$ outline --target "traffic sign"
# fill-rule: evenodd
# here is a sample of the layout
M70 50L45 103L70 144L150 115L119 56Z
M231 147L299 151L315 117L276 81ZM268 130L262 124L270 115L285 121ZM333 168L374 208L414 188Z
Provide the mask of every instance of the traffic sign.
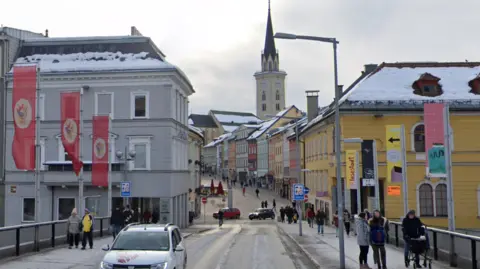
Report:
M131 195L131 182L121 182L121 197L130 197Z
M207 198L206 197L202 197L202 203L205 204L207 203Z
M304 187L304 194L307 195L310 191L311 190L307 187Z
M293 189L292 193L293 195L292 200L295 201L303 201L304 199L305 192L304 187L304 185L299 183L295 183L294 185L293 183Z
M304 201L305 203L308 202L308 194L305 194L304 197Z

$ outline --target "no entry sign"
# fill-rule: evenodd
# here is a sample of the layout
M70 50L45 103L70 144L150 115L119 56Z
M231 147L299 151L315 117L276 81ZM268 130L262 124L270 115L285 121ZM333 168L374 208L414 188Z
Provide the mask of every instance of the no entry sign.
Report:
M206 197L202 197L202 203L205 204L207 203L207 198Z

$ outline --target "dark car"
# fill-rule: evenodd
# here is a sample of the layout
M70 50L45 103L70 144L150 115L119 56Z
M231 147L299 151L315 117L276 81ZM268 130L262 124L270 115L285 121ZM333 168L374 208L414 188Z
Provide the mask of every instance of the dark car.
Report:
M224 219L239 219L241 214L240 210L237 208L222 208L221 211L223 211L224 215ZM215 219L218 219L218 212L216 212L212 214Z
M249 218L250 220L257 219L266 219L268 218L275 219L275 212L271 209L262 208L258 208L253 212L249 214Z

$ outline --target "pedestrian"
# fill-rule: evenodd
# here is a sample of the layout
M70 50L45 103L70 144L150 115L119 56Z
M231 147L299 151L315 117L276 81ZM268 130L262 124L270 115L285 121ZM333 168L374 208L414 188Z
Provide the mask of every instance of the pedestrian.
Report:
M296 209L294 207L293 212L293 222L296 224L298 220L298 213Z
M421 229L424 225L421 221L416 215L416 213L414 210L410 210L405 217L402 222L402 231L405 243L404 246L405 264L408 268L409 260L408 255L409 255L411 239L418 239L421 235ZM417 268L422 268L420 265L420 259L419 254L415 254L415 262Z
M333 216L333 220L332 223L336 228L336 237L340 236L339 235L339 225L338 212L337 210Z
M87 208L85 208L85 213L82 219L82 228L83 232L82 243L82 248L80 249L84 250L86 249L87 239L90 249L94 248L93 247L93 229L94 221L92 216Z
M245 196L246 189L247 188L243 187L242 192L243 192L243 196Z
M152 217L152 223L157 224L159 220L159 210L160 209L156 208L153 210Z
M386 235L388 231L388 220L382 216L379 210L375 210L373 213L373 217L369 220L370 231L371 237L371 244L374 256L374 260L378 267L378 269L387 269L386 260L386 252L385 247L386 239Z
M322 234L323 237L324 233L324 227L326 216L327 215L323 212L324 211L319 209L317 212L316 216L315 214L315 218L317 225L317 234Z
M266 200L264 201L265 207L266 208L268 208L268 201Z
M364 212L366 215L366 217L368 220L372 218L372 216L368 209L366 209L365 207Z
M77 210L78 209L74 208L71 213L71 216L68 218L67 223L67 233L68 239L69 249L73 249L72 248L75 243L75 248L78 248L81 228L81 220L79 216L78 218Z
M348 210L346 208L344 211L344 222L345 230L348 238L350 234L350 228L351 230L350 224L350 220L351 216Z
M222 209L221 208L218 212L219 226L220 227L223 225L224 213Z
M115 239L117 234L119 233L123 226L124 222L123 214L122 213L119 207L116 207L113 211L112 213L110 223L111 221L111 230L113 238Z
M280 213L281 221L283 224L285 220L285 210L282 206L280 209Z
M146 223L150 223L151 217L151 213L149 209L148 208L144 211L143 216L143 222Z
M265 201L261 201L261 208L264 208L265 203L263 202Z
M259 189L257 188L255 192L256 192L256 196L259 197Z
M273 199L272 204L273 207L272 208L276 213L276 203L275 199Z
M355 217L355 222L357 237L357 244L359 245L360 251L359 259L360 269L371 269L368 265L368 256L370 236L368 221L365 213L363 212L362 212Z
M123 212L124 220L124 224L127 225L131 223L132 223L133 213L134 213L133 210L131 210L129 205L126 205L124 210Z
M314 224L315 213L312 208L308 207L306 212L309 226L312 228L313 228Z

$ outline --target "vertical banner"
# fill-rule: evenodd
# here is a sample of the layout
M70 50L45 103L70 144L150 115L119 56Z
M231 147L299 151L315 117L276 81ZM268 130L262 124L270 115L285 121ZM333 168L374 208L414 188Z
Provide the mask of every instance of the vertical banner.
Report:
M79 158L79 137L80 115L80 92L62 92L61 95L61 137L63 146L65 150L69 156L72 160L72 164L74 172L78 176L83 165L83 164Z
M424 104L424 115L425 137L426 164L427 175L430 177L446 177L445 149L444 145L445 139L445 104L432 103L430 104Z
M36 119L36 101L37 75L36 66L15 66L13 69L13 83L12 104L14 127L14 136L12 144L12 153L16 168L22 170L35 170L35 163Z
M356 189L356 181L355 183L356 176L357 170L356 172L357 155L357 151L355 150L346 150L346 156L345 160L346 164L346 189Z
M109 116L93 116L93 121L92 156L92 185L105 187L108 186L109 155L108 141L109 137Z
M374 159L373 144L373 140L363 140L362 145L361 143L362 157L362 173L363 181L362 186L367 187L371 187L375 186L375 176Z
M403 160L403 156L401 142L401 125L386 125L386 141L387 173L387 179L388 183L402 183Z

